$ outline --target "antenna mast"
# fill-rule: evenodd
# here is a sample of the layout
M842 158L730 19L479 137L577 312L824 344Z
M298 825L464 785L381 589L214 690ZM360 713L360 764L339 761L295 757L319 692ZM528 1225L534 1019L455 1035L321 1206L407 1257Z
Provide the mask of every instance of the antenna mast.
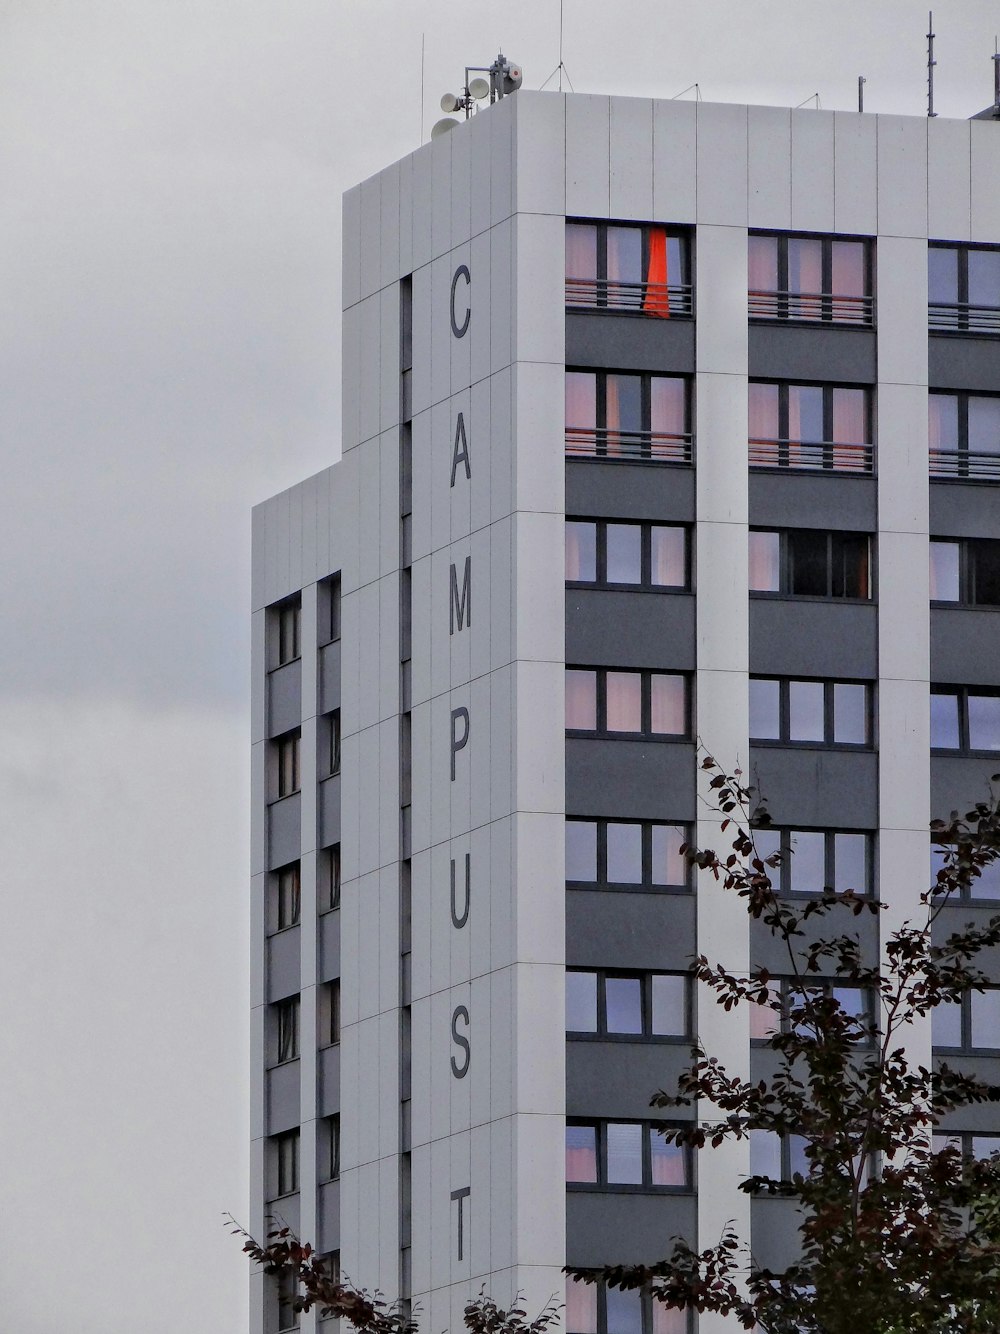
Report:
M993 58L994 66L994 118L1000 118L1000 39L995 38L995 53Z
M934 57L934 43L935 35L933 29L933 13L929 11L929 18L927 38L928 44L927 66L928 72L927 80L928 90L927 96L928 106L927 114L929 118L934 118L937 114L934 109L934 69L937 63Z
M858 113L864 113L864 86L866 82L866 79L863 75L858 77Z

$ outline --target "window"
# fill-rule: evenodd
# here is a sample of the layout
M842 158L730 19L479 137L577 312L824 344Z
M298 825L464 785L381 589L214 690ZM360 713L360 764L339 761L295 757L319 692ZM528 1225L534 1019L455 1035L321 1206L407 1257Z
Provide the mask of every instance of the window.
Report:
M690 870L686 855L680 850L689 843L689 830L684 824L568 819L566 823L566 879L569 884L586 887L595 885L628 889L688 889L690 882Z
M566 307L630 312L660 318L690 316L693 310L688 236L662 226L621 225L616 223L568 222L566 229Z
M603 1038L683 1038L689 1034L689 979L686 975L648 972L629 974L613 972L568 969L566 973L566 1030L573 1037L588 1035Z
M871 744L870 686L865 683L765 678L751 678L749 684L750 737L754 743L769 742L865 747Z
M870 834L854 831L776 829L769 827L754 829L753 837L758 856L763 859L780 854L780 865L767 868L775 891L782 894L805 893L820 893L827 887L841 893L851 889L862 895L870 895L873 887L872 874L873 863Z
M661 1123L643 1122L568 1121L566 1127L566 1179L569 1186L632 1187L689 1190L691 1186L690 1157L688 1149L664 1140L662 1131L668 1128Z
M279 1332L299 1328L299 1313L296 1307L296 1298L298 1294L297 1274L293 1271L287 1271L274 1280L275 1284L277 1313L277 1328Z
M565 446L567 455L625 460L645 460L689 464L692 460L688 382L682 377L606 371L566 370L566 411Z
M273 637L271 660L272 667L279 667L296 660L300 657L301 609L300 597L295 597L279 604L273 608L271 625Z
M975 480L1000 480L1000 396L931 392L928 397L929 421L929 454L930 476L940 478L967 478Z
M749 237L748 267L749 279L749 314L751 319L782 320L871 325L873 321L873 308L870 246L866 240L831 237L757 234Z
M931 332L960 332L984 335L1000 333L1000 248L930 244L928 251L928 321Z
M566 1287L565 1325L566 1334L687 1334L692 1328L693 1315L685 1311L668 1308L653 1299L648 1291L625 1291L607 1287L603 1281L593 1284L585 1284L568 1277Z
M875 1015L874 995L869 988L840 983L833 980L823 981L811 979L807 984L795 979L773 979L768 983L769 1001L750 1004L750 1041L766 1041L779 1032L788 1032L794 1025L796 1007L801 1004L807 993L820 992L835 999L842 1011L860 1025L857 1036L857 1045L870 1046L874 1042L875 1034L873 1027Z
M566 581L572 583L617 587L664 588L688 588L688 534L684 526L632 523L600 520L566 519Z
M683 675L654 672L601 669L566 668L566 728L568 732L583 732L600 735L622 735L687 737L689 729L686 679Z
M1000 607L1000 541L987 539L932 539L929 544L930 562L930 597L932 602L953 603L974 606Z
M974 876L970 875L967 884L963 884L959 892L953 891L949 897L952 902L960 896L964 900L1000 900L1000 858L978 869L980 874ZM946 865L957 849L952 846L932 843L930 851L930 878L932 886L938 884L937 875ZM956 868L953 862L949 868L954 873Z
M320 1181L329 1181L340 1177L340 1119L339 1114L323 1118L318 1124L318 1144Z
M321 986L320 992L319 1027L318 1041L320 1048L340 1043L341 1027L341 986L340 979L335 979Z
M281 799L299 791L300 785L299 763L300 745L300 735L297 730L276 738L272 744L275 759L274 788L276 799Z
M296 1059L299 1055L300 1007L300 997L294 996L278 1002L272 1007L274 1019L274 1059L278 1064Z
M957 1148L964 1158L980 1160L988 1158L1000 1151L1000 1135L985 1135L971 1132L943 1131L932 1134L932 1149L936 1153L950 1147Z
M808 1177L810 1168L810 1163L805 1151L809 1141L802 1135L780 1135L776 1132L767 1130L751 1130L749 1134L750 1142L750 1176L766 1178L775 1181L792 1181L795 1176Z
M871 599L872 593L870 567L871 540L868 534L803 530L751 530L749 537L749 583L751 592L829 598Z
M320 758L320 776L325 777L339 774L341 766L341 711L337 709L324 716L320 725L320 743L322 748Z
M340 907L341 883L341 845L337 843L320 851L318 862L318 911L323 913Z
M300 863L296 861L273 872L271 877L272 893L271 930L280 931L297 924L300 918L301 896L301 882Z
M874 451L871 441L870 395L868 389L827 385L751 382L749 388L749 461L751 467L806 469L872 473Z
M940 688L932 687L930 698L930 737L932 750L997 753L1000 749L1000 693L962 687Z
M339 639L341 634L341 574L335 574L319 583L318 596L319 640L321 645Z
M272 1182L275 1196L283 1196L299 1190L299 1129L271 1137L273 1171Z
M933 1046L957 1050L1000 1050L1000 987L988 987L983 991L969 990L960 1002L938 1005L931 1012Z

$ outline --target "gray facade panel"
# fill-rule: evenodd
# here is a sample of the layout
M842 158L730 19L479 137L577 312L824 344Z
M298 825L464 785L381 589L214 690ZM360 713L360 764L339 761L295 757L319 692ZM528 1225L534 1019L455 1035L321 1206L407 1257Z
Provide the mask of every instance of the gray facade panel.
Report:
M874 478L861 476L845 476L832 473L786 472L752 472L749 477L749 522L751 526L875 532L877 524L877 485Z
M300 990L300 971L301 929L297 925L270 936L267 943L268 957L268 999L272 1002L297 994Z
M749 377L821 382L835 382L874 385L877 377L876 338L874 330L843 328L825 328L802 325L750 324L749 329Z
M932 388L1000 392L1000 344L996 339L930 335L929 340L929 383Z
M662 669L670 671L693 671L695 667L695 604L693 595L590 589L568 589L566 595L566 662L584 665Z
M877 966L879 959L879 920L877 912L865 912L861 917L854 917L850 909L845 908L823 917L814 917L802 923L802 937L796 941L796 955L801 954L814 940L827 939L834 935L850 937L860 942L863 962L867 966ZM789 976L793 971L786 942L770 931L761 921L750 921L751 966L755 968L764 967L776 976Z
M566 466L566 513L571 516L617 518L658 522L694 523L695 476L692 469L661 464L568 460Z
M650 1099L661 1089L675 1089L679 1074L691 1064L690 1043L596 1041L567 1041L566 1060L567 1083L566 1112L568 1116L595 1116L626 1119L640 1119L650 1116ZM694 1116L693 1108L672 1110L669 1115L689 1119Z
M296 793L268 805L268 868L273 869L286 865L299 857L301 848L301 810L300 795Z
M268 676L268 708L267 719L269 736L278 736L299 726L301 721L301 662L297 660L272 670Z
M998 1134L997 1107L996 1102L970 1105L942 1115L940 1126L942 1130L968 1131L973 1133ZM992 1085L1000 1085L1000 1058L987 1056L963 1056L950 1054L935 1057L935 1068L945 1064L961 1073L974 1077Z
M689 821L695 819L694 746L688 743L675 743L568 738L566 744L566 810L568 815L619 817Z
M803 747L751 747L751 772L775 824L796 827L822 827L852 829L875 829L878 823L878 762L874 753Z
M750 602L750 640L749 671L755 674L873 680L878 676L877 637L877 611L875 605L827 600L752 598Z
M696 953L696 902L694 894L640 893L613 891L571 890L566 895L567 965L576 967L643 968L679 971L687 969Z
M341 778L338 774L320 781L318 796L318 818L320 846L326 847L341 840Z
M1000 685L1000 610L968 608L932 608L930 613L931 679L936 682L994 686Z
M994 757L950 756L933 755L930 760L931 816L935 818L947 819L952 809L964 813L977 802L988 799L991 776L1000 772L1000 754Z
M317 1116L325 1116L337 1114L340 1110L340 1049L338 1044L320 1049L317 1055L318 1079L318 1099Z
M319 683L319 712L325 713L340 707L341 657L341 640L336 640L320 648L318 673Z
M329 981L340 976L341 968L341 930L340 911L333 910L322 914L319 919L319 971L318 980L322 982Z
M695 367L695 329L692 321L679 319L651 319L647 317L601 313L566 312L566 362L568 366L648 371L662 373L693 374Z
M985 483L932 481L930 485L930 536L1000 538L1000 508L996 486Z
M683 1236L691 1245L696 1245L697 1205L693 1195L681 1195L570 1191L567 1195L567 1264L584 1267L636 1263L652 1263L663 1258L665 1246L673 1235Z
M317 1194L317 1204L318 1250L321 1254L340 1249L340 1186L338 1181L332 1181L319 1186Z
M799 1256L799 1228L802 1220L795 1199L756 1198L751 1202L751 1238L755 1266L781 1272Z
M292 1060L271 1068L266 1072L268 1129L270 1135L278 1134L300 1125L300 1060Z
M279 1197L268 1205L268 1213L280 1218L283 1226L287 1225L296 1236L301 1235L300 1219L301 1215L301 1193L296 1193ZM275 1323L272 1328L277 1329L277 1320L276 1307L274 1317Z

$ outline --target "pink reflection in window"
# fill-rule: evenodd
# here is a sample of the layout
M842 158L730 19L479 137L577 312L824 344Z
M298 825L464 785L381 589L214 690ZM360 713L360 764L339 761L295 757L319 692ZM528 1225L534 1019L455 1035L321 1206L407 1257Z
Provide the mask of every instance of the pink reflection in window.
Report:
M634 672L618 672L610 671L606 673L607 705L607 730L614 732L640 732L642 728L642 707L641 676Z
M570 730L596 730L597 722L597 705L596 672L592 671L568 669L566 673L566 728Z
M682 676L653 673L651 680L651 730L654 734L681 735L686 734L685 681Z

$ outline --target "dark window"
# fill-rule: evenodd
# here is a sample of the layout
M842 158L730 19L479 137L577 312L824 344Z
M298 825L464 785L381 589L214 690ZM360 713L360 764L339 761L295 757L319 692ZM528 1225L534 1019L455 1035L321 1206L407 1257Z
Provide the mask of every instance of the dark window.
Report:
M598 222L568 222L566 229L566 305L571 308L602 309L662 318L690 316L693 311L688 237L684 233L656 225L634 225Z
M779 857L778 865L766 867L774 889L781 894L803 893L814 894L830 888L838 892L853 890L862 895L871 895L873 861L870 834L858 831L778 829L768 827L754 829L753 836L757 855L760 859Z
M957 1050L1000 1050L1000 987L993 986L981 991L969 990L960 1002L938 1005L931 1012L933 1046Z
M271 662L274 667L282 666L299 658L301 651L300 643L301 625L301 605L299 597L295 597L277 605L273 610L272 628L274 637Z
M749 462L752 467L845 471L869 473L873 471L874 450L871 441L870 395L868 389L827 385L751 382L749 389Z
M273 910L271 915L272 929L280 931L297 924L300 918L301 896L301 876L300 863L296 861L272 873Z
M295 731L276 738L273 743L275 760L274 789L276 798L280 799L299 791L300 785L299 765L300 739L299 731Z
M275 1062L281 1063L295 1059L299 1056L300 998L296 996L281 1001L273 1006L275 1030Z
M1000 248L959 245L940 245L932 243L928 250L928 322L932 332L958 332L982 335L1000 334Z
M961 687L941 688L932 687L930 698L930 736L932 750L997 753L1000 749L1000 692Z
M962 865L963 857L957 864L953 859L957 851L954 846L932 843L930 853L930 877L932 887L938 884L938 874L947 867L952 874L959 873L966 881L957 892L953 890L949 897L952 901L958 898L976 900L1000 900L1000 858L978 868L978 875L971 874L972 864Z
M334 1115L322 1119L319 1124L318 1144L320 1179L326 1181L338 1179L340 1172L340 1115Z
M688 381L681 377L607 371L567 370L565 382L565 446L567 455L625 460L645 460L689 464L692 459Z
M749 313L751 319L785 320L872 325L873 312L870 244L866 240L815 236L756 234L749 237Z
M341 888L341 846L338 842L320 851L318 862L318 908L321 913L339 908Z
M275 1281L277 1316L277 1328L279 1332L299 1328L299 1314L296 1308L295 1301L298 1291L297 1276L295 1272L284 1272Z
M871 742L870 686L863 682L837 682L753 677L749 681L750 739L754 742L809 743L827 746L868 746Z
M322 747L320 776L324 777L339 774L341 766L341 711L337 708L324 717L320 725L320 735Z
M566 731L602 735L617 735L686 737L689 731L687 679L682 675L655 672L581 668L566 668Z
M320 644L331 642L340 638L341 628L341 575L336 573L320 583L318 594L319 640Z
M596 885L628 889L686 889L691 881L687 857L680 849L689 843L689 831L686 825L604 820L567 819L566 824L566 879L569 884L585 887Z
M320 994L319 1029L319 1046L324 1047L339 1043L341 1034L341 986L340 979L335 979L323 985Z
M601 1121L568 1121L566 1127L566 1181L571 1186L601 1186L617 1189L624 1187L688 1191L691 1187L690 1155L687 1149L667 1141L661 1132L668 1127L660 1123Z
M566 973L566 1030L573 1036L591 1035L602 1038L683 1038L689 1034L689 978L681 974L640 972L631 974L614 972L568 969Z
M994 607L1000 606L1000 541L987 539L932 539L929 546L930 560L930 601Z
M749 537L749 583L751 592L829 598L871 599L872 593L870 567L871 538L866 534L801 529L797 530L751 530Z
M648 1291L608 1288L604 1282L589 1284L566 1279L565 1331L569 1334L688 1334L693 1327L693 1313L668 1308L653 1299Z
M931 476L943 478L970 478L976 480L1000 480L1000 396L931 392L928 397L929 425L929 464Z
M298 1129L272 1137L274 1164L274 1183L276 1196L283 1196L299 1190L299 1133Z
M870 1046L876 1038L874 997L871 989L830 980L824 981L810 978L808 982L797 979L772 979L768 984L769 1001L750 1004L750 1035L752 1041L763 1041L782 1031L787 1032L799 1023L798 1008L806 1001L819 994L832 997L843 1012L858 1024L855 1041L858 1046Z
M689 586L688 533L683 526L618 522L607 520L566 519L566 583L595 584L600 586L685 589Z

